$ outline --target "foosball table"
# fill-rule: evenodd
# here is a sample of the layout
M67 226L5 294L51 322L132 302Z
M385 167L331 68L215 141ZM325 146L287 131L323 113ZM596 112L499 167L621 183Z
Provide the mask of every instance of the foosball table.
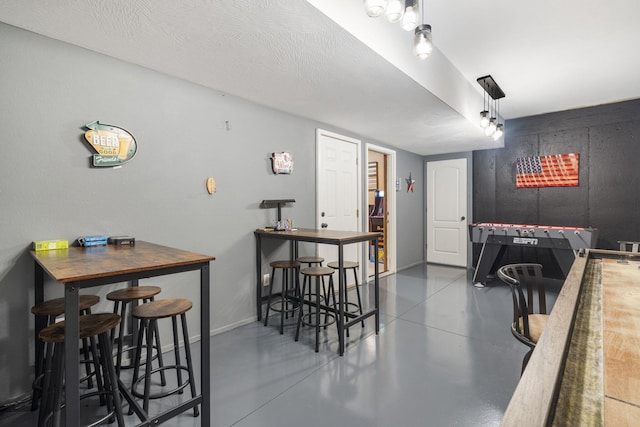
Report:
M550 249L565 277L568 273L578 251L587 248L594 248L597 242L599 231L594 228L515 224L490 223L473 223L468 226L472 243L480 243L482 247L473 278L474 286L484 286L488 275L494 272L500 266L496 265L504 254L508 246L514 246Z

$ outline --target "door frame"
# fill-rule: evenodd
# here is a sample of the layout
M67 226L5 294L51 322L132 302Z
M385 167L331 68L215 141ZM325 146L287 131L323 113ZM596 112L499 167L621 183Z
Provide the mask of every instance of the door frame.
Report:
M363 222L361 218L363 201L362 192L362 177L363 173L362 160L362 145L360 140L318 128L316 130L316 162L315 191L316 195L314 212L316 224L316 228L320 230L319 213L320 197L318 189L318 185L320 178L321 161L320 150L320 140L323 136L335 139L341 140L347 143L352 143L356 145L356 195L355 208L357 212L356 231L362 231L362 226ZM362 245L357 243L356 259L360 259L361 266L365 260L365 253L362 249ZM358 269L358 280L362 284L362 269ZM317 245L316 247L316 256L317 254Z
M396 201L397 197L396 192L396 151L373 144L367 143L365 148L366 150L366 162L363 163L363 173L366 174L367 170L366 166L369 161L368 154L370 150L386 155L386 181L385 186L386 190L385 197L385 209L388 214L387 218L388 222L384 227L388 227L387 232L387 239L385 242L385 254L388 258L388 270L380 274L380 278L397 272L397 256L396 237L397 228ZM368 210L367 201L363 200L362 210L367 213L363 217L363 223L366 224L368 230ZM365 277L369 277L374 274L369 272L368 256L364 264L365 268Z
M424 176L424 204L423 208L424 216L423 259L427 264L427 252L426 248L427 240L427 206L428 188L427 181L428 177L427 170L427 162L459 159L464 158L467 162L467 192L466 196L467 204L467 223L471 223L475 220L473 217L473 200L472 196L473 182L473 152L466 152L464 153L458 153L427 156L424 159L424 166L423 170ZM472 247L471 240L467 238L467 269L473 269L472 262Z

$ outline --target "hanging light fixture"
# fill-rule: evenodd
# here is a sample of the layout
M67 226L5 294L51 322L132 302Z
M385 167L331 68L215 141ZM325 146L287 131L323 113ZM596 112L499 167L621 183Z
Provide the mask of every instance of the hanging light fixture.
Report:
M432 33L431 26L424 23L424 0L423 0L421 10L422 20L422 24L415 28L414 41L414 52L415 56L422 60L428 58L431 54L433 48L432 41Z
M418 5L418 0L406 0L404 13L401 24L402 28L406 31L411 31L415 29L418 25L418 14L419 10Z
M485 108L486 102L486 92L487 91L483 92L483 111L480 112L480 125L482 129L486 128L489 124L489 119L490 119L489 115L489 111Z
M365 7L367 15L374 18L380 16L384 13L387 6L387 0L364 0Z
M414 54L420 59L425 59L429 57L433 51L432 34L432 30L430 25L424 23L424 0L422 0L422 5L418 7L418 0L363 0L367 15L374 18L384 14L387 20L393 23L401 21L401 25L404 30L409 31L414 30ZM420 10L422 16L421 25L418 25L418 17Z
M496 140L504 135L504 125L499 123L499 117L498 100L505 97L504 93L491 76L489 75L477 79L477 80L484 90L483 97L483 110L480 114L480 125L484 130L485 135ZM487 106L484 103L486 94L489 98Z
M387 5L385 11L385 16L387 20L391 23L395 23L400 21L404 15L405 7L404 0L388 0Z

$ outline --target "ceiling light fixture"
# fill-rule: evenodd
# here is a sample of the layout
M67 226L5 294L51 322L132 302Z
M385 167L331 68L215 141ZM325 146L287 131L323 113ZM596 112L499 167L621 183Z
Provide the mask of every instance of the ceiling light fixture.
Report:
M384 13L387 6L387 0L364 0L365 6L366 11L368 16L373 18L381 16Z
M387 20L391 23L395 23L400 21L404 15L405 7L405 2L402 0L388 0L385 12L385 16Z
M480 114L480 125L484 130L485 135L496 140L504 135L504 125L499 123L499 108L498 100L505 97L504 93L494 80L490 74L477 79L477 81L482 87L484 91L483 98L483 110ZM485 105L485 94L489 96L488 105Z
M424 0L422 0L422 5L418 8L418 0L364 0L367 16L375 18L384 14L387 20L392 23L401 21L401 25L404 30L409 31L414 30L414 55L420 59L425 59L429 57L433 51L432 34L432 30L430 25L424 23ZM418 24L418 17L420 11L422 18L420 26Z
M405 9L401 24L402 28L406 31L413 31L418 25L418 15L419 9L417 0L406 0L405 5Z

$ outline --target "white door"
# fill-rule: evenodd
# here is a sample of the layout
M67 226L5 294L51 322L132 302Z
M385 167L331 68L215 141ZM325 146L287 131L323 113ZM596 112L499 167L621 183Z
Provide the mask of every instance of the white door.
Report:
M426 177L427 193L427 262L466 267L467 263L467 244L468 240L467 221L467 158L427 162L427 173Z
M360 178L359 167L360 141L340 135L318 129L316 133L317 153L317 166L316 193L317 199L316 226L320 229L355 231L361 231L358 209L360 205ZM337 261L338 255L337 247L333 245L318 245L318 256L325 258L326 262ZM344 245L344 260L360 262L361 258L361 245L357 244ZM351 278L348 283L353 283Z

